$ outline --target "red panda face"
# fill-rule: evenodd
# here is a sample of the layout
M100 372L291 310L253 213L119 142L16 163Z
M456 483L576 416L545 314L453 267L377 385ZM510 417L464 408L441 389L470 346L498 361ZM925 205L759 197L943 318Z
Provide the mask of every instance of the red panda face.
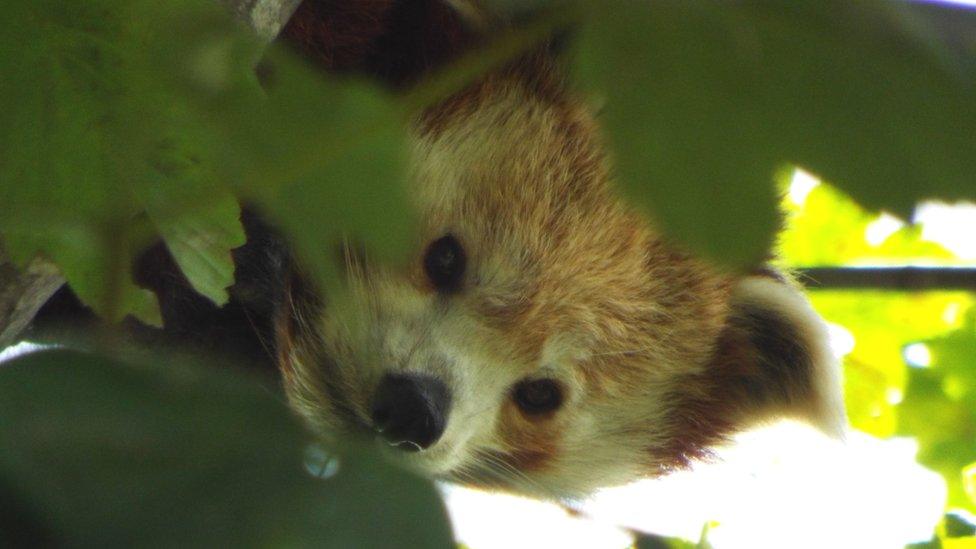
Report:
M291 402L320 433L373 432L398 459L431 476L550 497L581 496L597 488L661 473L702 455L733 429L773 412L823 418L835 403L812 349L822 348L815 321L809 327L795 320L804 302L768 305L742 294L742 284L673 249L614 196L594 123L581 106L541 85L504 73L493 76L424 115L415 128L411 193L423 225L409 265L394 267L348 258L349 294L325 307L292 304L279 326L282 369ZM778 279L758 283L773 285L787 297L797 294ZM797 365L765 369L783 354ZM754 324L770 332L765 339L753 335Z

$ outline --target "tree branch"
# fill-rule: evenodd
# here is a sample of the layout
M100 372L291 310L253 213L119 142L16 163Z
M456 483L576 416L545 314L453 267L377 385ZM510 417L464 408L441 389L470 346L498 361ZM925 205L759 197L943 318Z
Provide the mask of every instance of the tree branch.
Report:
M44 304L65 281L54 265L40 258L36 258L28 263L23 269L18 268L8 258L0 245L0 350L16 342L16 338L31 321Z
M976 268L933 267L813 267L796 270L800 282L810 289L831 289L909 291L956 290L976 291Z
M240 19L246 23L262 38L267 41L273 40L278 34L288 21L302 0L219 0L226 6Z

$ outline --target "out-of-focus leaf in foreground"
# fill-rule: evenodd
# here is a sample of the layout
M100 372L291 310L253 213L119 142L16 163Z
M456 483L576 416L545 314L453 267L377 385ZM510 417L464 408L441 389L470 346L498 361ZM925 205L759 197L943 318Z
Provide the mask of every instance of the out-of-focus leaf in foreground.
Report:
M604 116L624 188L678 239L724 263L741 266L761 260L776 228L774 176L785 164L801 165L841 186L869 209L889 209L907 219L917 200L934 196L951 199L976 196L976 140L971 136L976 124L976 54L971 50L947 48L905 4L877 1L853 3L836 0L788 4L627 1L610 8L594 1L581 48L583 73L607 98ZM976 28L975 15L959 10L952 15Z
M185 103L159 71L162 52L185 61L187 52L216 34L232 36L237 49L249 49L249 40L214 3L197 0L167 2L92 0L11 0L0 11L0 25L9 30L0 37L0 138L0 202L4 209L0 231L13 258L21 262L40 253L56 263L79 297L112 321L130 313L148 321L159 315L152 297L135 287L128 272L133 255L154 236L162 235L193 285L219 303L225 299L222 289L233 281L229 248L243 241L243 233L233 214L227 215L228 191L216 181L205 153L212 139L207 129L186 115ZM186 169L199 163L203 169ZM192 142L192 147L173 147ZM147 218L160 226L145 224Z
M134 188L136 197L144 208L147 216L184 274L196 291L220 305L228 300L227 288L234 283L234 266L231 256L231 250L245 244L245 238L240 221L240 209L237 199L226 185L221 184L212 164L197 157L198 151L207 151L208 143L187 143L184 137L162 140L154 160L155 169L146 174L147 184Z
M384 259L397 259L410 247L412 222L403 184L404 128L407 114L391 94L360 81L331 79L281 47L267 51L262 62L267 77L264 91L231 85L210 86L196 71L189 71L181 64L171 68L175 86L183 91L196 116L208 123L220 137L213 143L221 170L240 196L259 207L289 238L307 267L328 285L338 280L334 257L341 237L349 237L366 244L371 252ZM232 58L215 54L210 61L221 67L232 62Z
M971 515L964 516L957 512L949 512L944 515L943 519L939 524L931 540L907 545L905 549L971 549L976 546L976 524L973 520Z
M253 71L260 56L260 43L211 0L179 0L163 3L147 0L12 0L0 12L0 24L12 31L0 37L0 171L0 201L4 206L0 229L10 253L19 261L42 253L57 264L77 294L104 316L115 319L134 312L147 321L155 303L131 283L128 269L134 254L152 238L160 236L195 289L221 305L234 278L230 250L245 240L235 210L235 195L243 197L269 216L293 241L300 256L325 282L335 281L334 251L341 236L353 236L382 258L409 248L409 214L400 191L403 111L389 96L364 83L330 80L277 47L267 55L274 72L262 88Z
M898 408L899 433L916 437L919 444L919 461L942 474L948 483L950 506L976 510L976 500L967 495L964 475L968 466L976 460L976 370L973 366L976 355L976 315L971 314L966 325L959 330L928 342L932 357L931 368L910 368L905 398Z
M31 354L0 366L0 526L0 544L45 542L81 546L121 546L153 544L193 546L451 547L451 537L441 502L429 483L393 468L363 448L343 452L336 475L322 479L307 474L303 462L307 440L303 431L285 407L258 385L213 370L172 363L154 365L108 359L80 352L57 350ZM16 516L18 528L8 527Z
M634 547L637 549L694 549L703 546L678 538L671 538L657 535L647 534L642 534L637 537Z

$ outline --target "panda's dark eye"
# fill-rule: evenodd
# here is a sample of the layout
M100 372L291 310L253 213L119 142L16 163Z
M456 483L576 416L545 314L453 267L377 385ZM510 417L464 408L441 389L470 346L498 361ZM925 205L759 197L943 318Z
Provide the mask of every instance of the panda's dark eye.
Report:
M524 380L515 385L513 392L513 398L515 402L524 413L532 415L542 414L553 411L560 407L563 401L562 392L558 382L551 379L535 379L533 380Z
M447 235L432 242L428 247L424 257L424 267L426 275L436 289L441 292L448 293L459 291L466 266L466 259L464 251L461 245L453 235Z

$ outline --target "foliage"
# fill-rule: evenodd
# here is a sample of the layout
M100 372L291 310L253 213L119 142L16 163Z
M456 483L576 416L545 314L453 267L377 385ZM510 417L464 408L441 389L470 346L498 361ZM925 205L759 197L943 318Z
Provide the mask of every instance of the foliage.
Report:
M108 358L83 352L56 350L35 353L4 365L0 385L0 510L0 545L117 546L164 540L166 545L303 546L332 547L375 546L451 547L452 539L439 498L427 482L394 469L373 452L351 446L344 451L336 476L314 482L301 466L307 441L304 431L282 403L253 383L187 360Z
M907 217L918 200L936 195L949 199L972 195L976 170L976 142L970 135L976 124L973 51L959 57L922 32L926 28L896 3L832 1L789 4L677 2L629 2L612 11L595 2L583 47L584 75L608 95L604 117L616 152L618 168L628 193L676 236L706 254L738 266L762 260L776 226L776 197L769 181L787 164L800 165L836 183L871 209L884 208Z
M401 187L404 119L418 106L418 97L397 98L364 82L327 79L276 47L266 52L209 0L8 0L0 15L0 234L9 253L20 263L40 253L56 263L79 296L106 318L159 320L154 299L131 282L127 269L136 251L161 236L197 291L221 304L234 275L229 251L244 242L236 202L254 203L287 233L305 264L330 288L337 284L331 257L338 237L353 235L381 258L392 262L412 247L411 218ZM581 19L577 71L583 86L606 99L604 119L623 190L678 241L736 269L761 261L777 229L777 180L798 164L829 179L873 212L882 208L906 217L919 198L975 198L976 44L946 42L909 6L890 2L809 1L788 4L627 1L611 11L594 0L562 4L542 29ZM186 541L352 545L350 540L445 545L450 534L427 483L387 469L369 453L348 460L334 482L308 483L294 462L305 441L281 406L245 382L183 364L124 357L111 350L107 355L55 352L25 358L0 370L0 520L32 525L25 538L118 544L177 522ZM952 505L974 508L974 324L961 322L973 296L959 294L903 295L823 293L812 296L826 318L849 329L857 342L846 363L848 406L855 427L880 435L909 434L919 439L921 459L950 479ZM779 245L789 265L847 264L885 259L950 258L946 250L919 241L917 229L904 228L875 248L859 237L875 216L824 185L813 191ZM532 31L426 84L429 99L538 37ZM907 370L900 352L903 345L930 339L933 367ZM252 67L262 55L275 84L267 92L258 84ZM973 28L972 15L956 11L957 24Z
M976 456L976 401L972 401L976 380L976 333L974 295L962 292L901 293L833 290L812 292L811 298L816 308L827 320L849 330L855 344L845 358L845 399L850 422L855 428L882 437L901 435L915 437L919 445L919 461L942 474L949 489L949 507L976 509L972 480L964 475ZM919 228L905 225L873 245L864 238L870 224L877 219L831 186L820 184L808 193L801 206L786 199L783 203L788 212L788 229L781 237L779 249L784 262L795 266L833 264L873 264L897 261L951 262L952 255L938 245L921 239ZM923 367L909 367L904 356L907 346L922 343L930 354L931 363Z
M842 192L825 183L813 188L804 198L801 205L786 197L782 203L787 219L787 229L778 241L779 256L786 262L795 266L840 265L881 265L910 263L943 264L955 264L954 255L936 243L921 239L920 226L904 225L886 236L881 242L873 244L865 238L870 226L880 218L877 214L867 211Z
M675 538L667 538L659 536L649 535L642 535L637 538L635 545L635 549L694 549L697 545L692 543Z
M115 319L131 313L145 320L154 317L152 297L136 288L124 274L134 253L154 235L161 236L192 283L203 294L222 304L234 273L229 250L244 243L234 196L259 203L290 232L312 268L329 281L333 266L320 252L332 248L340 230L362 234L382 258L404 248L409 216L398 190L401 118L388 96L364 85L331 83L278 51L269 56L277 83L272 94L263 93L253 73L257 44L210 1L190 0L166 4L139 0L101 0L94 2L14 2L0 13L0 23L18 31L0 38L0 63L6 79L0 91L2 151L0 199L5 211L0 228L12 256L22 261L40 252L56 262L80 297L104 316Z
M938 526L936 535L930 540L924 542L909 544L906 549L971 549L976 546L976 524L968 518L955 513L947 513Z
M919 457L920 462L942 474L947 479L949 490L949 502L951 506L976 509L972 478L964 479L966 468L976 461L976 370L973 366L973 354L976 347L976 314L971 314L961 329L929 341L933 363L931 368L916 368L909 371L908 385L904 400L897 409L900 433L917 436L921 450Z
M702 528L701 534L697 543L678 538L642 533L636 533L635 540L634 549L711 549L711 545L708 539L708 532L714 523L705 523Z
M5 207L0 228L10 254L23 261L38 252L54 260L80 297L110 319L132 313L147 321L158 315L151 295L136 288L125 274L135 249L144 242L148 218L168 240L180 264L191 269L191 281L206 295L222 300L232 270L228 248L242 244L244 236L236 219L234 197L205 161L209 140L199 130L178 91L160 81L156 64L186 57L220 18L215 6L185 0L162 10L157 3L98 0L91 2L11 2L0 11L0 23L12 30L0 39L0 65L4 74L0 102L4 107L0 116L0 202ZM193 29L187 42L171 41L179 29Z

